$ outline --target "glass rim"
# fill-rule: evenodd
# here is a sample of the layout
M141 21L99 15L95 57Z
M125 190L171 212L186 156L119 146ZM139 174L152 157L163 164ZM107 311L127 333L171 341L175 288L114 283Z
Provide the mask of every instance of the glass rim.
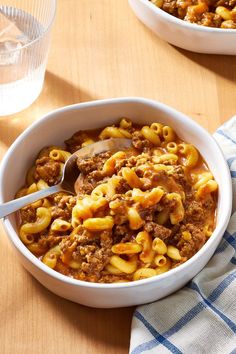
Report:
M54 22L56 16L57 4L57 0L52 0L53 4L54 2L54 7L53 12L48 24L39 36L31 41L23 45L19 48L11 49L6 52L0 53L0 57L5 56L6 56L15 52L19 52L26 48L31 46L33 45L44 37L51 29Z

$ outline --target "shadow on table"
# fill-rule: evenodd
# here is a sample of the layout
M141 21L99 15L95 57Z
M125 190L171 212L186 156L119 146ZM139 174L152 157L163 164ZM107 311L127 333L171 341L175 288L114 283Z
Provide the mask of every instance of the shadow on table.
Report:
M43 90L38 98L30 107L19 113L11 116L0 117L0 143L4 144L8 148L20 134L32 123L37 119L54 109L80 102L90 101L98 98L92 96L78 86L75 86L62 78L57 76L50 72L46 72L45 80Z
M187 58L200 65L220 76L233 82L236 83L236 56L226 55L215 55L196 53L191 52L177 47L173 46L178 52Z
M67 105L94 100L99 98L93 96L79 87L79 85L77 86L73 85L67 81L60 77L59 77L52 73L47 71L46 73L44 87L43 91L41 95L46 101L46 96L49 95L52 102L58 105L59 102L60 107Z
M92 340L97 342L97 344L107 343L113 350L116 349L118 353L127 353L129 346L131 324L132 316L134 311L134 307L111 309L99 309L86 307L64 299L54 294L45 288L36 280L31 275L32 285L35 289L32 291L38 294L38 296L43 298L43 302L49 303L53 312L60 312L61 321L66 323L61 325L66 325L67 330L77 333L82 333L84 340L88 340L88 342Z
M139 24L143 31L146 32L145 35L151 37L154 45L161 46L169 46L187 58L200 65L204 67L218 75L231 81L236 83L236 56L230 55L222 55L206 54L196 53L183 49L171 44L166 42L160 38L153 32L142 23L140 22ZM169 48L163 48L167 50Z

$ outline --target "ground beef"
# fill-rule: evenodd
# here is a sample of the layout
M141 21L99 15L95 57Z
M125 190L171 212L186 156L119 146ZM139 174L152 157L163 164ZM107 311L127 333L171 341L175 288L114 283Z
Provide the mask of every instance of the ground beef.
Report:
M93 190L96 187L97 183L96 181L90 178L90 176L86 175L85 175L81 173L77 179L74 186L76 194L79 195L90 194Z
M129 205L128 201L124 200L123 201L121 196L117 194L112 198L111 204L114 203L119 205L117 206L112 208L111 214L114 219L114 223L117 225L121 225L127 222L128 218L127 213L127 208Z
M119 243L122 242L129 242L136 238L136 232L132 230L130 230L129 225L126 223L122 225L116 225L113 230L113 244Z
M108 249L98 248L94 251L96 252L91 252L86 255L86 262L83 262L81 267L84 272L93 275L97 276L98 280L100 277L100 273L105 267L109 262L110 258L112 254L111 250Z
M161 200L161 204L163 205L163 209L164 209L168 212L170 213L172 211L176 208L176 200L174 199L169 199L165 198L165 195Z
M214 27L219 28L221 25L222 20L221 16L211 12L206 12L202 14L202 17L200 23L201 25L209 27Z
M122 169L120 168L127 166L127 159L117 159L115 166L114 173L118 174L117 173Z
M34 178L35 176L36 181L42 179L50 185L55 185L53 184L59 183L58 182L60 178L60 174L61 168L60 163L54 160L49 157L46 156L36 160L36 166L35 173Z
M152 182L151 180L147 178L143 178L142 183L142 190L144 191L148 191L146 190L152 189Z
M80 268L74 270L70 268L70 273L73 277L77 279L84 280L92 282L98 282L101 275L101 272L109 260L108 251L109 253L112 251L105 249L101 249L98 238L96 243L94 239L88 239L88 234L83 233L83 235L77 235L64 240L60 243L60 247L64 255L67 255L67 264L69 265L71 261L75 261L80 264Z
M145 148L149 148L153 147L153 144L148 140L144 138L141 132L137 131L133 133L132 140L133 146L138 150L144 150Z
M171 234L169 238L168 243L176 246L179 241L181 237L181 233L179 232L180 228L180 226L181 225L177 224L171 227Z
M123 208L123 206L122 206L118 208L117 208L114 215L113 214L114 223L119 226L120 225L122 225L127 222L128 216L127 218L127 213L126 208L124 208L125 212L125 213L121 211Z
M44 234L46 235L41 235L38 241L38 243L41 248L45 248L49 249L60 243L64 236L61 236L49 234Z
M205 216L205 212L202 206L202 203L194 200L189 203L186 203L185 208L185 222L188 223L192 222L201 223L204 221Z
M73 258L76 260L82 260L86 254L93 253L94 253L97 247L97 245L89 244L85 244L77 247L76 251L73 252Z
M184 171L183 166L179 165L175 165L168 173L168 175L171 175L177 183L179 183L185 189L187 187L187 183L186 178L184 174Z
M92 233L85 229L81 228L82 229L77 231L79 232L76 234L76 238L78 246L79 248L80 246L84 247L87 245L99 245L100 243L100 233Z
M126 222L126 224L119 225L115 225L113 231L113 236L114 244L120 242L122 238L130 232L129 226Z
M111 247L113 243L112 232L110 231L103 231L100 235L100 246L103 248L107 249L111 249Z
M73 153L81 148L82 143L88 139L89 138L88 134L85 133L81 131L78 131L69 139L65 141L66 146L68 151L72 153Z
M76 197L62 193L58 193L49 198L51 199L50 200L53 205L51 209L51 213L52 219L60 218L64 220L69 221L71 217L73 207L75 206L76 202Z
M157 187L158 186L164 185L166 186L168 182L168 177L169 179L167 172L164 170L155 171L151 170L146 170L148 171L144 171L143 176L145 178L151 179L150 180L153 186Z
M122 178L119 183L119 184L116 188L116 193L119 194L125 194L128 190L132 189L131 188L124 178Z
M35 221L36 219L36 209L34 208L30 205L28 205L20 210L20 218L23 224L28 222L31 223Z
M94 156L90 158L84 159L78 159L77 162L78 167L81 172L85 175L86 175L92 172L93 171L102 170L104 163L111 155L111 152L105 152L98 155Z
M104 172L99 170L95 170L95 171L90 172L87 176L88 181L91 182L98 182L102 180L104 180Z
M116 170L119 171L123 166L128 167L132 168L132 167L136 166L137 161L137 157L136 156L132 156L126 159L121 159L117 161L116 166ZM135 152L134 153L135 155Z
M211 195L210 194L206 200L205 198L202 202L202 205L205 210L209 210L210 209L215 208L215 202Z
M173 192L181 193L183 190L183 188L178 179L176 181L173 174L173 176L166 171L164 170L160 170L158 171L151 171L151 175L149 177L151 181L154 186L162 186L170 192L170 193ZM145 173L144 176L145 178Z
M144 226L144 230L151 234L153 238L157 237L163 240L165 240L169 238L171 234L171 230L163 226L153 222L147 222Z
M111 231L105 231L97 234L97 239L94 238L94 234L92 238L89 232L81 230L82 234L73 238L63 240L60 244L61 251L65 254L69 250L73 243L77 243L76 250L72 254L73 259L81 263L80 273L79 278L84 277L89 281L98 281L101 276L101 272L109 262L110 258L112 254L111 250L112 242Z
M189 6L187 9L186 15L184 19L184 20L188 22L201 24L202 17L204 12L208 11L208 8L206 4L202 2L203 3L198 4L198 6ZM200 9L198 8L201 7Z
M177 245L177 247L180 251L180 253L182 257L186 257L188 259L192 257L204 244L206 242L206 238L204 233L198 227L194 225L189 223L181 227L181 236L179 241ZM188 231L191 235L191 239L187 241L184 238L182 234L183 231Z
M186 14L187 8L184 4L186 4L186 2L182 0L178 1L178 0L176 1L177 7L177 12L176 17L177 17L183 20L185 18Z
M178 2L175 0L164 0L162 7L162 9L170 14L177 16L175 15L177 15L178 7L176 3Z
M66 209L59 208L58 206L53 206L51 209L51 215L52 219L56 219L59 218L65 220L69 220L71 216L71 212Z
M159 212L163 210L163 207L161 203L158 203L148 208L144 208L139 210L139 213L142 219L144 219L146 221L155 221L158 212Z
M70 212L72 212L72 210L76 203L76 197L69 195L60 194L55 197L55 202L58 203L58 207L63 209L67 209Z

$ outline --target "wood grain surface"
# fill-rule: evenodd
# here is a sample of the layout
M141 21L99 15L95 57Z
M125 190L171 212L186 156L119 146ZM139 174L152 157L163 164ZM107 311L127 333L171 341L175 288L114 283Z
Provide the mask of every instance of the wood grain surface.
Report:
M47 69L43 91L37 101L24 111L12 116L0 118L0 154L1 158L19 134L34 121L50 110L70 104L103 98L125 96L141 96L159 100L183 112L212 132L222 123L236 113L236 58L232 56L216 56L191 53L167 44L157 37L138 20L129 7L127 0L58 0L58 5ZM0 234L0 350L0 354L78 354L119 354L128 353L131 323L134 308L104 310L100 309L92 309L61 299L44 288L29 274L21 266L1 225Z

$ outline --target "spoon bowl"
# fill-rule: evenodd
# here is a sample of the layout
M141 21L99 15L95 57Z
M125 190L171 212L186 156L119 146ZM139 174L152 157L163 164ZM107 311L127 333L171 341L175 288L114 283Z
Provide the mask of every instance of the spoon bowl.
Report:
M0 219L20 209L25 206L34 202L38 200L49 196L56 193L64 191L72 194L76 194L74 186L79 174L79 170L77 166L77 160L96 155L103 152L110 151L116 151L131 147L131 139L119 138L110 138L110 139L99 141L95 143L89 145L83 148L78 150L69 157L64 166L61 180L58 184L44 189L30 194L20 198L10 201L0 205Z

